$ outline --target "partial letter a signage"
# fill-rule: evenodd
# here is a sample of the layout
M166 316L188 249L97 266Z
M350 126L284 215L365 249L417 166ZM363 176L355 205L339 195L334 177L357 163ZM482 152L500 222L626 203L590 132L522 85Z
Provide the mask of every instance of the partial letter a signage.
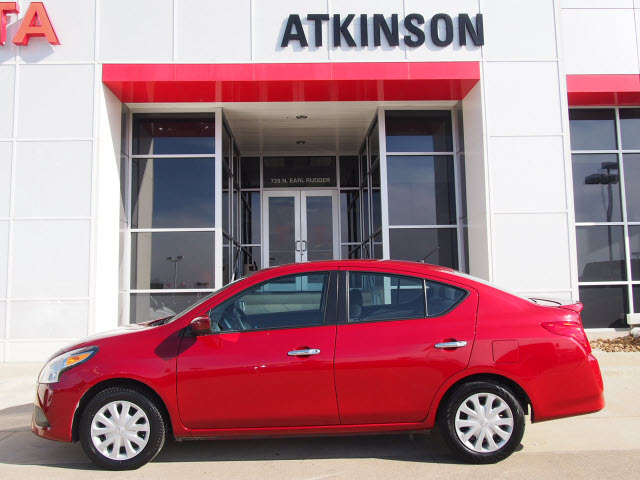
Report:
M18 30L13 39L13 43L20 46L27 46L32 37L43 37L52 45L61 45L43 2L32 2L27 10ZM5 45L6 39L7 14L19 14L19 5L15 2L0 2L0 45Z

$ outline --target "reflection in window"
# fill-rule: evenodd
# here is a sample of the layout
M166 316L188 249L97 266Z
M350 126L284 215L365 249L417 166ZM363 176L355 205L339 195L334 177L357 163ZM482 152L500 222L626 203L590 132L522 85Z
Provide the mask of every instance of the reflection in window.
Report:
M458 269L457 235L455 228L413 228L409 229L397 228L389 229L390 255L391 259L416 261Z
M213 114L173 114L169 116L165 114L136 114L133 118L133 155L140 155L204 154L215 154L215 126Z
M348 319L349 323L388 320L396 320L416 318L422 318L426 317L424 286L424 281L420 278L372 273L349 272L349 299L348 303L349 309Z
M214 199L214 158L169 158L139 159L132 159L132 228L185 228L214 227L215 204Z
M206 296L211 294L208 292L196 292L192 293L133 293L130 297L130 323L138 323L162 319L162 318L171 317L182 312Z
M392 225L452 225L456 224L455 201L455 188L453 158L448 156L388 156L389 220Z
M631 279L635 281L640 281L640 225L634 225L628 227L629 237L629 244L631 268ZM636 312L640 313L640 310L636 310Z
M640 154L623 154L625 190L626 199L627 221L640 222ZM638 137L640 137L640 128L637 133Z
M437 282L426 281L427 294L427 304L428 316L435 316L440 315L446 312L456 305L466 294L465 290Z
M570 118L570 126L571 146L572 150L615 150L617 146L616 136L615 113L614 109L572 109L569 114Z
M226 301L209 312L214 332L229 332L314 326L323 325L328 287L329 274L323 273L315 273L285 277L272 280L249 290Z
M620 180L618 158L616 154L574 154L572 158L573 168L574 197L576 216L576 221L581 222L609 222L620 221L622 217L620 198Z
M629 326L626 323L626 315L629 311L628 304L628 292L626 284L625 286L583 286L579 287L580 301L584 304L584 308L581 314L582 321L585 328L624 328Z
M619 109L622 150L640 150L640 109L636 108Z
M261 217L260 212L260 192L245 192L247 191L241 193L241 211L242 233L242 244L260 244L261 240L260 221Z
M386 111L386 146L387 152L453 152L451 111Z
M579 281L615 281L626 280L626 273L624 245L624 232L622 226L584 226L576 228L578 253Z
M212 289L214 285L214 248L215 236L213 232L157 232L149 233L133 232L131 242L131 289Z

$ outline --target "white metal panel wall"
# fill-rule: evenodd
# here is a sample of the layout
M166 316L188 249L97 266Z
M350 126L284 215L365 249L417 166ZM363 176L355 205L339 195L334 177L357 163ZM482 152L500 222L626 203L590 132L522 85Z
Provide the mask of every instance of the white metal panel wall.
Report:
M566 74L640 74L639 51L640 38L637 33L640 27L640 2L636 0L589 0L563 0L562 5L561 20L562 40L566 62Z
M515 291L555 296L565 296L577 290L572 251L572 213L569 208L571 191L567 175L568 159L566 152L568 129L563 103L566 89L557 47L556 17L557 8L553 0L532 2L524 0L480 0L480 6L485 18L486 41L482 65L484 92L487 154L485 160L489 181L490 279Z
M21 16L9 15L8 43L0 48L0 103L3 109L0 127L0 237L0 360L19 361L42 360L67 343L90 333L91 278L97 273L91 267L93 208L92 203L95 147L94 120L94 89L99 79L95 65L96 3L82 0L46 0L45 5L63 45L51 46L42 38L32 39L27 47L17 47L10 42L30 2L21 0Z

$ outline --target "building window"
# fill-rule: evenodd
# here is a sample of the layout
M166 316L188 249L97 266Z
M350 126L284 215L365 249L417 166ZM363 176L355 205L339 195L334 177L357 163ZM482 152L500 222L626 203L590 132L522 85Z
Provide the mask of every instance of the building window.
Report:
M625 314L638 311L640 286L640 170L640 109L628 108L586 108L570 110L570 120L577 249L578 257L578 274L580 298L585 306L582 317L586 328L623 328L627 326Z
M421 261L459 269L458 244L459 228L457 211L455 157L451 111L387 111L385 116L386 126L386 136L390 259Z
M213 290L215 281L215 123L213 114L135 114L132 118L132 129L129 164L130 206L128 210L130 251L129 308L129 321L136 324L177 314Z

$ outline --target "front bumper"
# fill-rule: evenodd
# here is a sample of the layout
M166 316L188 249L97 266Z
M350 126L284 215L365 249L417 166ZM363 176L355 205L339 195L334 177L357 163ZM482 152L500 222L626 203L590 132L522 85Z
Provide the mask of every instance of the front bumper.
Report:
M73 442L73 425L74 415L82 395L81 388L72 381L70 382L72 375L66 375L66 381L53 384L38 384L32 417L31 429L34 434L52 440L67 442Z

